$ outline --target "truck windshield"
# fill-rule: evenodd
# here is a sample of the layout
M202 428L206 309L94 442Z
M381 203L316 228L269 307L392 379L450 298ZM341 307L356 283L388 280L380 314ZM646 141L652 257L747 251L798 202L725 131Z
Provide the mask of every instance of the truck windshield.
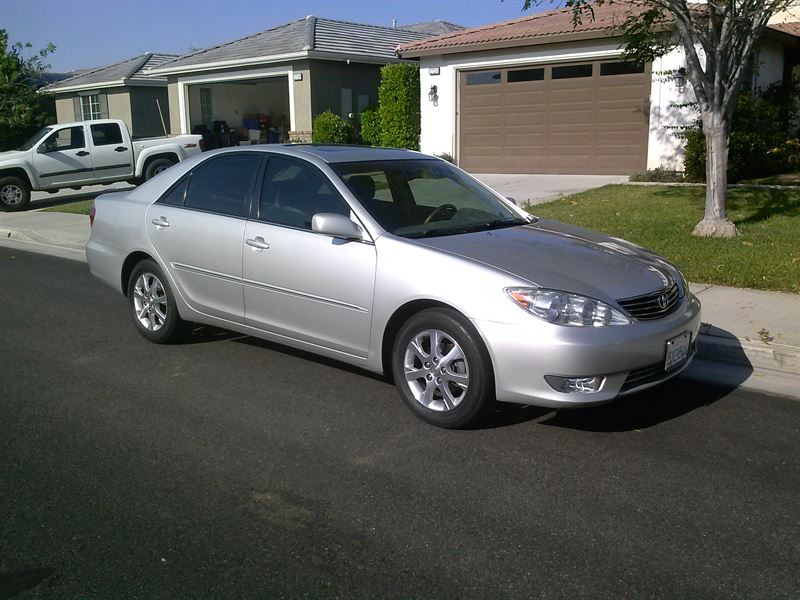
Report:
M54 128L50 127L45 127L38 132L18 148L18 150L25 151L29 150L48 134Z
M431 237L460 234L527 224L528 220L505 205L490 192L446 162L428 159L413 159L333 164L332 167L368 212L390 233L407 238Z

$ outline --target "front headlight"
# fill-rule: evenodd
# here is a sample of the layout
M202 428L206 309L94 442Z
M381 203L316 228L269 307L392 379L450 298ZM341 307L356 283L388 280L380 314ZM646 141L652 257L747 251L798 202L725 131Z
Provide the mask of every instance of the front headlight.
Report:
M604 303L591 298L561 291L538 288L506 288L506 292L513 301L533 315L550 323L566 326L585 327L598 327L629 324L629 319L619 311Z

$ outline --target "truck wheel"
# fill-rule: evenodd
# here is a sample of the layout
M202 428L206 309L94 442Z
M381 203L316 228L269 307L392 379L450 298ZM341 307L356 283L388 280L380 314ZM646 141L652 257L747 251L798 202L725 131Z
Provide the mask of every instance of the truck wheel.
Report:
M5 211L11 212L24 210L29 204L31 191L27 182L17 177L9 176L0 178L0 208Z
M158 158L151 161L147 166L145 172L145 180L146 182L175 164L172 160L165 158Z

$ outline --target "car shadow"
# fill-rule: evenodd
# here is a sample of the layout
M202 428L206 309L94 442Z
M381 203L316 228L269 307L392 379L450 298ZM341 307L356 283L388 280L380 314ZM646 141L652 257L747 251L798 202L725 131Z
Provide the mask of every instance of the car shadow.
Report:
M696 358L686 371L665 383L596 407L561 409L497 402L482 420L468 428L472 430L498 429L534 421L540 425L595 432L619 432L643 430L680 417L700 408L711 405L733 392L749 377L753 370L740 345L731 336L724 363ZM190 344L231 341L303 359L389 384L393 383L390 375L381 375L325 357L280 344L206 325L196 325L189 340L185 342Z
M10 573L0 573L0 600L13 598L28 590L32 590L37 587L54 573L54 569L50 568L38 568Z

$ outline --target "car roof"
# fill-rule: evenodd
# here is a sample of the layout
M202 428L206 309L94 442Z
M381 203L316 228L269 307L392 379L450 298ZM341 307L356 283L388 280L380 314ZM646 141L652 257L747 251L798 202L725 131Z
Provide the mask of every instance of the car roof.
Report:
M302 157L313 156L329 164L349 162L365 162L370 161L424 159L432 157L418 152L393 148L381 148L351 145L296 144L270 144L266 145L246 146L237 147L236 150L258 150ZM229 151L233 149L225 149Z

